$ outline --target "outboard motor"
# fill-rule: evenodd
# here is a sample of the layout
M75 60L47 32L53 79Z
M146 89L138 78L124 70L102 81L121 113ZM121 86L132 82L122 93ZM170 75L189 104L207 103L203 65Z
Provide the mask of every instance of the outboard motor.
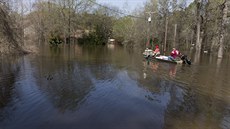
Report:
M181 59L183 62L183 64L186 64L191 65L191 61L189 59L188 61L187 55L181 55Z

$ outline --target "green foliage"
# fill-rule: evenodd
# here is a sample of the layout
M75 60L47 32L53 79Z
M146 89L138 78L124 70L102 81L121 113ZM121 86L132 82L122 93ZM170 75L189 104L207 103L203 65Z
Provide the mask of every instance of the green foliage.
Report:
M117 39L121 40L126 39L126 40L130 38L129 36L132 35L133 27L133 22L131 17L123 17L115 21L114 25L113 26L113 36L116 40Z
M49 40L50 45L54 46L58 46L59 44L63 43L63 40L58 36L51 36L51 38Z
M146 43L145 39L149 40L152 35L157 35L158 43L152 43L161 45L165 39L166 25L166 16L168 21L167 32L167 47L172 47L175 40L177 45L181 48L189 48L190 44L194 44L196 39L197 9L197 4L195 1L188 6L185 4L187 0L149 0L143 8L131 13L136 17L122 16L117 12L123 12L116 8L105 6L107 7L99 6L93 2L97 0L56 0L42 1L38 0L33 5L33 11L28 14L24 21L29 24L30 27L35 29L36 37L42 38L46 41L48 40L50 44L57 45L68 39L68 37L75 38L79 38L78 40L79 44L98 45L106 44L109 38L113 38L118 42L126 44L130 41L135 41L130 43L132 47L143 48ZM218 38L221 20L221 12L220 7L224 0L210 0L208 1L203 1L201 4L200 16L202 20L201 27L201 34L203 45L210 48L214 40ZM150 24L147 20L150 14L146 12L152 12L151 16L152 20ZM227 30L226 37L228 37L229 28L227 25ZM50 38L49 36L52 32L55 36ZM218 42L216 42L214 47L219 47ZM86 33L80 38L80 37L84 31ZM175 31L175 25L177 25L176 34ZM58 38L62 37L63 41ZM229 45L226 41L226 46Z
M86 34L84 34L82 38L78 38L78 43L81 45L93 45L94 43L94 45L98 44L97 40L95 39L97 38L95 33L93 32L89 33L88 35Z
M101 26L97 26L95 31L91 32L88 34L84 34L83 37L78 39L78 43L82 45L104 45L106 44L108 40L108 36L106 34L103 30Z
M88 15L87 20L85 23L89 25L90 25L89 29L91 29L89 33L90 34L84 34L83 37L78 39L78 41L80 44L95 45L105 45L107 42L109 37L111 36L112 32L112 21L111 17L104 15L99 14L95 14L93 15Z

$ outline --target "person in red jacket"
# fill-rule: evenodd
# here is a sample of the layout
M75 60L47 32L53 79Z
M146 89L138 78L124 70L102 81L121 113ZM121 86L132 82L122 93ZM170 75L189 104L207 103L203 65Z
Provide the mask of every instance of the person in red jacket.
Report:
M176 58L180 56L180 53L177 49L173 48L172 52L170 54L169 59L174 61Z
M156 56L160 55L160 50L158 45L156 45L155 48L154 52L153 50L153 55Z

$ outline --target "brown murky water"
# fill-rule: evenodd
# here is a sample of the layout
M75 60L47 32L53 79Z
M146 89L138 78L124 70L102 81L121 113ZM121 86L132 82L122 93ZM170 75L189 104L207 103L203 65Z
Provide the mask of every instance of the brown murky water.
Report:
M230 82L229 78L230 70L230 61L228 56L218 61L215 56L205 55L198 56L192 55L192 66L170 64L168 63L154 61L150 62L144 59L140 53L136 53L117 47L87 47L69 46L71 47L60 48L44 49L39 56L35 55L30 55L18 58L10 57L0 59L0 129L104 129L230 129Z

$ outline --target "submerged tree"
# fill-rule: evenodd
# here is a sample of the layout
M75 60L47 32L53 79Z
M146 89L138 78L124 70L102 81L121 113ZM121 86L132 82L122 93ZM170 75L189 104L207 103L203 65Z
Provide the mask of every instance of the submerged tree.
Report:
M27 38L37 38L37 41L33 44L43 44L48 43L51 34L52 34L66 43L72 38L80 38L84 32L84 38L91 42L91 44L105 44L109 38L114 38L125 46L140 49L144 49L146 42L150 41L151 38L157 39L161 49L167 52L173 47L176 47L181 50L184 50L194 46L199 53L203 50L218 52L218 56L222 57L226 49L229 49L230 44L226 42L229 38L229 24L227 16L228 4L228 0L195 0L188 5L188 0L151 0L147 1L143 8L136 9L133 13L126 14L117 8L105 5L101 5L95 2L95 0L36 0L28 13L24 13L23 10L24 6L19 8L15 5L23 5L23 1L14 3L15 0L1 0L2 3L1 7L9 7L4 11L7 16L8 22L8 28L4 35L8 31L15 31L12 33L7 33L15 38L8 38L13 46L20 49L20 45L18 44L25 40L19 41L20 37ZM34 33L34 36L25 36L24 33L25 29L27 33ZM17 17L12 20L9 20L13 14ZM151 17L151 22L147 22L149 17ZM9 9L10 5L14 9ZM14 44L15 41L19 42ZM4 20L0 21L3 23Z
M224 0L224 2L220 5L221 15L221 20L219 28L219 46L218 53L218 57L221 58L223 57L224 41L224 40L226 36L226 25L227 21L228 7L229 2L228 0Z

